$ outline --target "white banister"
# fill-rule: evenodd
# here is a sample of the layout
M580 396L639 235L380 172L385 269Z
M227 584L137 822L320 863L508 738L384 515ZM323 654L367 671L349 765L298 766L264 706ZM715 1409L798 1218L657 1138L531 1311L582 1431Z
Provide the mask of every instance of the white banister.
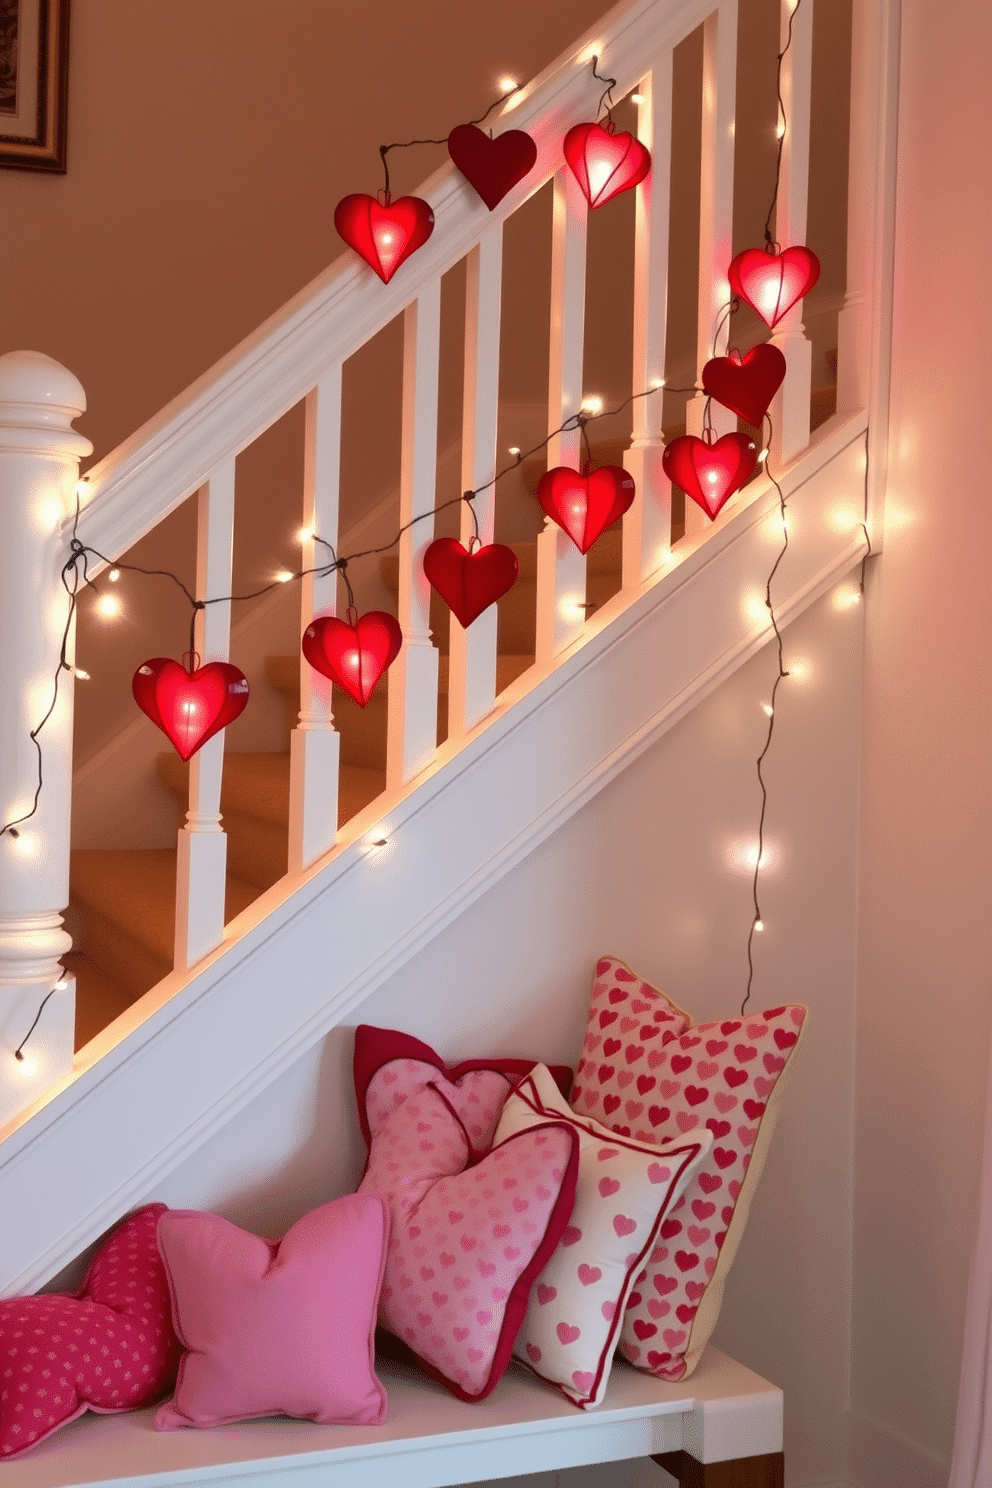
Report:
M697 344L697 384L707 360L726 353L729 343L729 317L717 328L731 296L726 272L733 254L733 216L737 42L737 0L723 0L704 22L704 51L703 60ZM711 422L717 437L737 429L737 416L714 401L711 405ZM687 433L702 434L706 397L699 393L686 407ZM690 538L711 525L700 506L686 498L686 536Z
M178 834L175 935L175 963L178 970L191 966L221 943L224 933L227 842L221 823L220 803L225 735L223 729L199 749L190 762L188 819ZM235 492L235 457L233 453L209 475L198 494L196 594L200 598L231 594ZM227 601L207 604L196 616L195 644L201 663L229 660L231 602Z
M332 683L313 669L300 654L300 710L298 726L292 731L290 749L289 870L302 871L333 846L337 828L340 737L332 722ZM303 528L308 535L302 544L301 636L315 615L336 613L337 573L321 576L311 572L331 560L328 544L336 546L338 533L341 439L342 366L336 362L306 397L305 411L304 487Z
M479 491L474 503L481 544L493 542L496 492L491 482L495 473L499 390L499 363L502 269L502 223L495 223L467 258L461 489ZM450 622L448 736L450 740L464 734L493 708L496 692L497 612L495 604L482 613L466 632L453 615ZM476 530L467 504L461 511L460 539L467 548Z
M555 432L565 420L580 411L582 397L586 256L587 201L571 171L561 168L554 177L548 430L552 435L547 448L548 469L561 465L582 467L580 431ZM586 561L567 534L548 518L537 540L536 663L547 663L578 637L585 619Z
M425 286L404 312L404 346L402 404L400 511L401 526L421 517L403 533L399 546L398 618L404 637L404 645L388 674L387 789L399 789L431 761L437 746L438 650L432 645L429 624L430 588L422 569L423 553L433 538L436 479L440 304L440 277Z
M780 50L786 49L781 68L781 90L785 124L774 229L781 248L806 244L812 71L813 0L806 0L796 9L794 0L781 0ZM805 333L802 317L804 301L800 300L780 321L771 339L786 356L786 378L772 405L773 434L772 453L779 465L790 462L809 442L812 369L812 347Z
M59 961L71 946L60 915L69 898L69 833L72 755L73 675L60 667L61 645L70 609L59 575L68 554L58 528L72 514L80 458L93 448L70 424L87 406L82 386L68 370L43 354L21 351L0 356L0 510L3 526L0 612L0 822L28 818L0 837L0 1126L72 1069L74 1014L72 979L64 979ZM30 814L39 780L39 755L30 737L51 707L56 676L59 700L39 735L43 783L34 813ZM21 1060L14 1057L47 994L62 980L68 983L49 1000ZM72 663L74 636L69 633L66 659Z
M633 393L659 386L664 381L667 320L672 111L673 53L667 50L639 83L638 139L651 151L652 170L636 190L633 326ZM634 400L631 445L624 457L624 465L635 481L638 497L623 519L622 578L624 590L634 590L671 557L671 485L663 470L663 395L661 391Z

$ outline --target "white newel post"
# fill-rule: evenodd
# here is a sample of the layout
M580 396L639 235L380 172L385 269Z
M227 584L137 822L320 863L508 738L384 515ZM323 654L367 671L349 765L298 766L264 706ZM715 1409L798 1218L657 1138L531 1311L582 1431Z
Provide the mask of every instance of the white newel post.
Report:
M0 815L4 824L30 812L38 781L38 755L30 736L50 707L58 673L58 702L39 735L44 780L34 815L0 837L0 1127L72 1069L75 982L63 976L59 961L71 945L60 915L69 898L69 853L72 758L72 672L60 668L61 645L68 615L68 600L59 575L68 555L65 521L72 515L80 457L91 452L90 442L71 429L71 421L87 407L82 386L67 369L41 353L18 351L0 357L0 517L2 524L0 603ZM67 983L49 999L20 1061L13 1057L49 992L62 980ZM74 635L69 634L67 658L72 663Z

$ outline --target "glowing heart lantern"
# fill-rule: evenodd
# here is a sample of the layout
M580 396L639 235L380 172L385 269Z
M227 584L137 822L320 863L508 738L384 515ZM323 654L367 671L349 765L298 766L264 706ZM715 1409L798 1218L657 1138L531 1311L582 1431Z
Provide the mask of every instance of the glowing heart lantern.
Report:
M349 607L346 622L331 616L318 617L307 627L302 639L302 650L305 658L314 669L344 689L362 708L366 706L380 677L396 658L402 646L402 632L396 618L384 611L371 611L359 618L354 608Z
M755 468L757 456L755 443L749 436L739 433L728 433L712 443L693 435L679 436L666 445L662 461L664 470L671 482L691 497L713 520L730 497L746 483Z
M743 356L733 349L728 356L713 358L704 365L701 378L704 391L753 426L759 427L774 395L784 380L787 361L779 348L767 343L760 343Z
M248 702L249 684L242 671L231 663L213 662L200 666L198 655L188 651L181 664L170 658L158 657L145 662L136 671L132 680L132 692L138 706L166 735L183 761L187 761L203 744L240 715Z
M493 139L472 123L455 126L448 137L448 151L452 161L473 187L491 212L516 183L530 172L537 160L537 145L525 131L511 130Z
M568 131L563 142L563 151L566 162L576 178L591 207L597 208L618 195L634 187L647 177L651 163L649 151L628 132L615 132L596 123L587 122L575 126Z
M490 544L467 549L454 538L439 538L432 542L424 552L423 569L429 583L437 591L465 629L488 607L510 590L518 576L518 560L512 548L502 544Z
M583 554L587 553L599 536L630 508L636 494L636 488L632 477L619 466L604 466L590 472L586 470L581 473L565 466L558 466L548 471L539 481L536 492L538 502L551 519L569 535Z
M342 239L361 256L384 282L388 283L398 267L428 240L434 228L434 216L428 202L416 197L402 197L393 201L388 192L383 192L381 201L369 195L358 193L346 196L337 205L334 215L335 226Z
M753 307L769 327L774 327L796 303L814 287L820 277L820 264L816 255L804 246L794 246L777 253L772 249L748 249L737 255L728 267L728 280L733 293L743 299Z

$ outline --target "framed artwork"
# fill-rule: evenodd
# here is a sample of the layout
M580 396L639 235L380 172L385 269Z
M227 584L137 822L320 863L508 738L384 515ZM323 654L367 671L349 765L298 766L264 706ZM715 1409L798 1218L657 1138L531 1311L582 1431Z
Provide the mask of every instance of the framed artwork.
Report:
M65 173L66 165L69 0L0 0L0 167Z

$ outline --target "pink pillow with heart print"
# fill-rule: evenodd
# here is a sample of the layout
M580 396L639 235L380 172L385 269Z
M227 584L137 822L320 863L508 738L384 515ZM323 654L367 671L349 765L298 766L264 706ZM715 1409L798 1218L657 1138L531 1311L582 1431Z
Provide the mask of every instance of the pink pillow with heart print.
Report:
M598 1079L598 1050L592 1051L572 1100L576 1110L596 1116L617 1132L661 1144L707 1127L713 1133L713 1146L664 1223L644 1273L638 1276L623 1322L620 1350L630 1362L666 1380L679 1380L693 1371L716 1324L728 1271L738 1247L777 1116L784 1078L805 1026L806 1008L792 1004L737 1018L694 1026L687 1014L663 994L641 985L640 999L654 1002L656 1012L687 1021L685 1030L659 1047L638 1031L640 1053L622 1063L633 1073L644 1110L605 1112L597 1096L610 1085ZM597 1024L598 1003L594 994L589 1026Z
M572 1107L631 1135L632 1123L644 1125L643 1117L652 1102L647 1098L656 1085L650 1074L660 1060L662 1047L689 1026L690 1018L616 957L604 957L597 963L585 1038L571 1101Z
M171 1323L168 1284L155 1239L158 1221L167 1212L165 1204L150 1204L130 1216L99 1246L77 1296L51 1294L0 1300L0 1461L12 1460L88 1410L109 1414L134 1409L162 1395L174 1381L181 1350Z
M501 1079L500 1108L509 1085L491 1071L471 1071L454 1084L436 1076L395 1105L372 1098L368 1105L372 1143L361 1191L383 1194L390 1206L391 1232L378 1320L408 1346L428 1373L465 1401L482 1400L492 1391L508 1365L533 1282L560 1239L574 1204L578 1156L574 1134L567 1123L522 1133L484 1156L475 1142L490 1139L495 1119L491 1081ZM417 1077L412 1069L401 1074L412 1085Z
M571 1113L546 1068L538 1066L507 1100L496 1134L497 1143L542 1122L571 1122L579 1143L579 1172L574 1209L562 1239L537 1280L514 1353L538 1375L556 1386L569 1400L583 1408L599 1404L605 1392L624 1309L633 1280L656 1242L663 1222L712 1144L712 1136L705 1128L661 1151L655 1145L616 1136L600 1123Z

